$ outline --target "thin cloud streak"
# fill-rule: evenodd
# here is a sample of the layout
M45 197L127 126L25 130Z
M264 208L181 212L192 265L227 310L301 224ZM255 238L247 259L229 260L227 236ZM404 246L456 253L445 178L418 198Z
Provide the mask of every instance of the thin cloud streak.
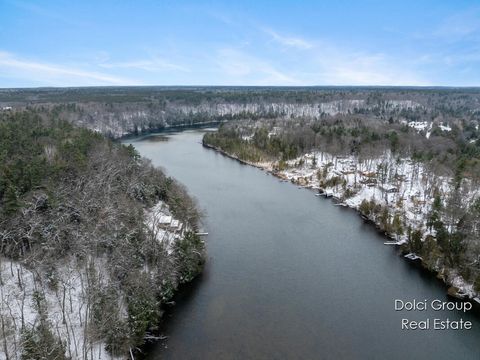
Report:
M78 85L88 86L89 85L125 85L140 84L136 81L99 72L68 67L61 65L38 62L18 58L12 54L7 52L0 52L0 76L21 78L22 79L33 79L37 82L43 82L55 86Z
M304 49L304 50L313 48L314 45L308 41L299 37L284 36L279 34L279 33L271 29L264 29L263 31L269 35L271 36L272 40L273 40L280 44L284 46L291 47L299 49Z

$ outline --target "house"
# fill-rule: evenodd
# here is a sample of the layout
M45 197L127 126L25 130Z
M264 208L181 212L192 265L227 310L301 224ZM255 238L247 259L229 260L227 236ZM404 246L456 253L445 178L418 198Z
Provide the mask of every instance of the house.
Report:
M175 220L175 219L171 221L169 228L170 231L181 231L182 227L182 225L179 220Z
M158 227L162 228L163 229L168 229L170 226L172 222L172 216L165 215L161 215L158 219Z

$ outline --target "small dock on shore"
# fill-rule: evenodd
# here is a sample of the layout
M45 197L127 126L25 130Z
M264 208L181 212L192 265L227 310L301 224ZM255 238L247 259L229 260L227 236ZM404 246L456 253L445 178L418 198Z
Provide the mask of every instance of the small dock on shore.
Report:
M412 260L419 260L423 259L419 256L413 253L410 253L403 256L406 258Z
M398 241L386 241L385 240L384 245L400 245Z

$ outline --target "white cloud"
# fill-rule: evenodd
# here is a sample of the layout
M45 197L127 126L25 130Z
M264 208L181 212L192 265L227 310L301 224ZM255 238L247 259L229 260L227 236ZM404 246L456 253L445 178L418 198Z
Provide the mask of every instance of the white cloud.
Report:
M99 72L86 70L74 67L69 67L62 65L40 62L19 58L11 53L0 51L0 76L17 79L27 80L38 84L52 86L84 86L107 85L126 85L141 84L137 81L115 76Z
M306 40L299 37L284 36L279 34L279 33L271 29L264 29L265 32L270 35L272 39L282 45L287 47L291 47L299 49L309 49L313 47L314 45L310 42Z

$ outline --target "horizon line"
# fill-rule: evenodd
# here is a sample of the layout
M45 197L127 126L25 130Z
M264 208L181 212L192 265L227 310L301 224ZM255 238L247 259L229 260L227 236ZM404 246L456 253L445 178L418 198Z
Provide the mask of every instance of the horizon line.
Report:
M320 88L386 88L391 89L395 88L410 89L480 89L480 85L471 86L461 85L93 85L89 86L48 86L4 87L0 87L0 91L11 90L42 90L79 89L124 88L285 88L300 89L305 88L309 89Z

